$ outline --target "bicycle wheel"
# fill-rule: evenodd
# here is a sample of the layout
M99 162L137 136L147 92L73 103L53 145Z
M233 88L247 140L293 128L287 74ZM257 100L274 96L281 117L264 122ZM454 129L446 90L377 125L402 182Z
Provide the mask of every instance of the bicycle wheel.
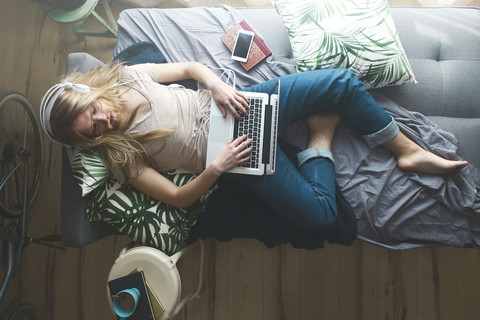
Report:
M33 308L30 304L25 303L21 303L17 305L19 306L14 306L13 310L7 312L4 319L7 320L36 320L38 319L34 309Z
M21 94L16 92L8 92L0 96L0 121L3 125L6 131L0 130L0 178L1 180L9 174L21 160L21 157L17 150L22 154L28 154L28 178L27 185L28 199L26 199L29 207L35 198L39 187L42 168L42 156L43 150L42 137L40 133L39 124L34 110L31 104L27 98ZM13 175L8 179L0 193L0 212L13 216L19 216L22 212L24 197L25 169L25 165L20 165Z

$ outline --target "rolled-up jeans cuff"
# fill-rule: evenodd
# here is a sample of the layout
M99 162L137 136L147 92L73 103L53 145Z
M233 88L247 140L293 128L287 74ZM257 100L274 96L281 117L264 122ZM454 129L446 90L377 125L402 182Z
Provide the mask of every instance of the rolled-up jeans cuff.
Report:
M302 151L297 154L297 157L298 167L300 167L307 161L311 159L320 157L330 159L334 165L335 163L331 151L327 149L314 148L310 148Z
M399 132L399 128L396 122L395 122L392 117L392 121L384 128L374 133L362 136L364 140L370 148L374 148L375 147L383 144L389 141L397 136Z

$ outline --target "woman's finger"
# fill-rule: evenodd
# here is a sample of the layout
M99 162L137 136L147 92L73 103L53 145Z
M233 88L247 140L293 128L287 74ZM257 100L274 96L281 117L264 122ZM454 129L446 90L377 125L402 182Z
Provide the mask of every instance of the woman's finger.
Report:
M242 119L241 118L237 111L237 109L231 104L227 104L227 107L235 118L238 120Z
M250 147L246 148L239 153L239 155L242 157L240 158L245 158L246 156L250 156L250 154L253 148L251 145Z
M236 145L237 147L245 141L247 140L247 136L245 135L244 135L237 137L233 142L235 143L235 147Z
M238 111L239 111L245 116L249 115L248 114L248 112L246 108L240 103L236 101L235 103L235 107L234 108Z
M237 92L237 94L235 102L236 107L242 111L245 115L247 115L250 108L248 101L248 99L243 93L239 92Z
M249 153L248 156L247 154L244 158L243 156L239 161L239 164L242 164L250 160L251 156Z

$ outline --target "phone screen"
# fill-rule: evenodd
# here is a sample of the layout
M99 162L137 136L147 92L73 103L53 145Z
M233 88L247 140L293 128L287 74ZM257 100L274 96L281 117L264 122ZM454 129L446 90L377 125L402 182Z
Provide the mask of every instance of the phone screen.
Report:
M241 32L239 32L237 39L232 56L238 57L243 59L247 59L249 53L250 47L253 37L253 35Z

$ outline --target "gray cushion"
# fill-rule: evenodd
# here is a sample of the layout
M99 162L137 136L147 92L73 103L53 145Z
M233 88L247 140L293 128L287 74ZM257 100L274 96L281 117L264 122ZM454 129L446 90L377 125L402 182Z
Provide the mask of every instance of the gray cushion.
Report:
M420 112L429 116L438 116L475 118L480 117L480 89L480 10L473 8L405 8L393 7L392 14L403 45L416 77L419 83L415 85L410 84L398 87L378 89L378 92L388 97L407 109Z
M468 160L472 164L479 168L480 168L480 154L478 146L478 139L480 136L480 119L476 118L457 118L436 116L432 116L428 118L437 124L438 124L441 128L454 134L458 142L458 154L463 158Z
M67 61L66 68L66 75L75 71L81 72L85 72L99 65L104 65L104 63L98 59L94 57L89 54L82 52L73 53L69 54Z

